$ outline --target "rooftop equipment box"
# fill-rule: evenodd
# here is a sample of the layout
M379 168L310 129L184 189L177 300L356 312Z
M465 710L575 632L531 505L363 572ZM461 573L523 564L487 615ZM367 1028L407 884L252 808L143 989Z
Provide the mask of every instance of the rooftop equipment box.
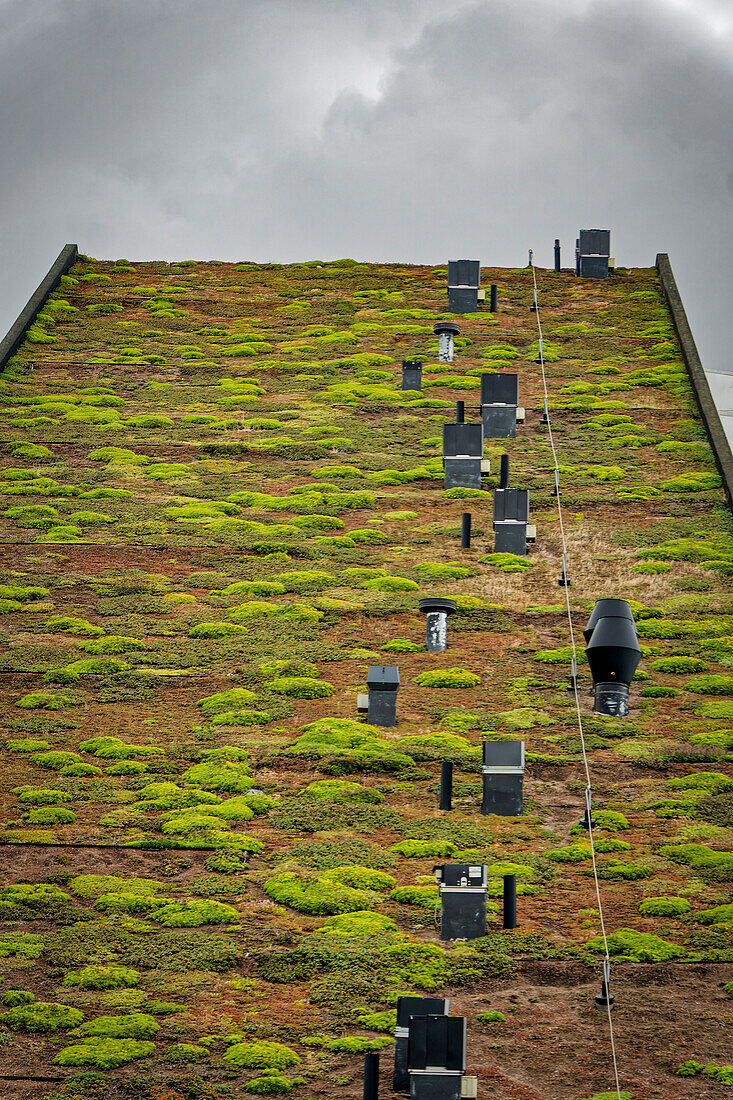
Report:
M480 284L480 262L476 260L456 260L448 262L448 289L449 309L450 313L473 313L478 311L478 292Z
M469 287L478 289L480 285L480 260L467 260L454 260L448 262L448 287Z
M483 746L483 765L482 769L483 787L482 813L486 815L493 814L501 816L520 816L523 811L523 778L525 767L524 741L484 741Z
M457 314L473 313L478 311L478 292L476 288L466 287L449 287L448 292L448 309L450 313Z
M396 701L400 683L399 671L397 666L370 666L367 674L368 700L368 709L367 720L369 724L382 727L394 727L396 723Z
M581 255L596 255L610 257L610 230L598 229L579 230L579 250Z
M410 1092L410 1081L408 1065L408 1040L410 1019L414 1016L427 1016L448 1015L450 1001L446 998L404 996L397 999L397 1021L395 1031L395 1045L393 1083L392 1087L394 1092Z
M440 940L467 940L483 937L486 933L487 883L486 865L450 864L436 867L436 879L439 884L439 896L441 909L440 928Z
M476 457L481 458L483 454L483 430L481 424L461 423L445 423L443 427L443 458L456 456L467 457Z
M420 360L402 361L402 391L422 391L422 376L423 362Z
M408 1062L410 1072L442 1072L462 1075L465 1070L466 1060L466 1018L443 1015L411 1016L409 1027Z
M484 373L480 375L481 391L481 404L505 404L517 406L519 397L518 390L518 375L511 373Z
M444 488L466 487L481 489L483 445L483 429L481 424L451 423L443 425L443 446Z
M493 524L495 536L495 552L510 553L520 556L527 556L527 528L529 517L529 490L508 489L495 489L493 495Z
M579 236L576 242L576 275L583 278L607 278L609 274L610 260L610 230L593 229L579 231Z
M509 373L483 373L481 377L481 412L484 435L489 438L516 438L518 397L518 375Z

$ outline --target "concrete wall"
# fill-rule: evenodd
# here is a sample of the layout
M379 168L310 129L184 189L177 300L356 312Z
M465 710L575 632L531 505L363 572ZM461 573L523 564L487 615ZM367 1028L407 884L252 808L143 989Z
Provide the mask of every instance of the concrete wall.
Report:
M702 419L705 426L718 470L721 475L729 506L733 507L733 453L712 395L689 324L667 253L656 256L656 264L662 286L681 347L682 353Z
M58 285L63 274L67 273L77 260L78 249L76 244L66 244L56 259L49 271L30 298L0 344L0 371L4 368L7 362L16 352L24 340L27 331L49 296Z

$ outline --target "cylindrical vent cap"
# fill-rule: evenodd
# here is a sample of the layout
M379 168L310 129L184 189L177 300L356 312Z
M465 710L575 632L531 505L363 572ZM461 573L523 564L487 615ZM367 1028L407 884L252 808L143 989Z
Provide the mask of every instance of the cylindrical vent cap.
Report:
M444 334L456 336L460 335L460 327L457 323L451 322L439 322L434 325L434 334L439 335Z
M586 653L594 683L611 682L630 684L641 657L641 651L633 620L619 617L604 617L597 621L586 649Z
M583 634L587 644L599 619L607 617L618 617L628 619L635 624L634 616L628 601L617 598L605 598L597 601L593 608L586 627Z
M419 600L419 611L425 614L432 611L439 611L448 614L456 613L457 605L455 600L449 598L433 597L427 597Z

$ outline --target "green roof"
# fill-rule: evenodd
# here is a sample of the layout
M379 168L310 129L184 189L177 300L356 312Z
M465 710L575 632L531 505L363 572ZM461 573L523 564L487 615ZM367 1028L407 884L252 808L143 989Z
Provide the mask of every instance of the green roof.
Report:
M573 1013L580 964L597 961L598 914L586 833L579 832L585 777L573 697L558 515L529 270L483 269L481 283L499 285L499 311L462 315L454 363L439 364L433 325L447 315L446 268L354 262L274 264L104 262L81 257L44 307L1 377L2 611L4 813L0 937L7 988L31 989L39 1000L126 1021L91 1031L119 1045L106 1063L95 1039L48 1033L33 1065L53 1077L53 1059L91 1069L126 1064L162 1083L195 1072L244 1096L252 1079L279 1073L299 1097L324 1088L345 1067L359 1075L363 1042L390 1033L397 994L450 993L453 1013L469 1015L469 1072L501 1063L498 1041L520 1052L538 1092L549 1095L563 1065L579 1097L612 1083L605 1023L598 1017L593 1066L579 1060ZM730 962L728 926L697 926L695 912L729 902L733 739L733 545L729 512L655 269L619 269L607 282L537 271L552 429L558 457L576 645L597 598L627 598L636 615L643 655L624 721L591 714L589 667L580 660L581 702L598 826L595 834L605 917L619 969L640 960ZM443 489L442 428L463 400L468 420L478 420L480 374L516 371L526 417L513 440L487 439L483 491ZM489 864L489 937L474 945L441 945L434 924L433 865L444 860ZM480 745L485 738L526 741L525 814L518 819L481 816ZM536 539L526 559L494 554L491 495L504 452L511 456L511 486L528 489ZM398 726L379 730L357 720L369 665L399 665ZM670 1089L671 1062L650 1062L630 1031L617 1041L627 1080ZM429 595L456 599L444 654L428 654L419 600ZM643 1013L635 1002L638 968L616 995L662 1036L670 1023L646 983ZM715 982L689 967L683 996L702 1012L720 1012ZM520 932L500 932L501 874L518 874ZM723 1052L693 1019L678 1057L722 1058ZM534 999L546 1000L560 995L568 1052L556 1053L557 1027L537 1020ZM455 764L454 810L438 811L437 785L442 759ZM423 359L423 392L401 391L401 361ZM472 548L461 550L461 516L473 517ZM107 971L65 984L64 976L92 965ZM508 1014L502 1025L475 1021L488 1008ZM656 916L638 909L647 896L666 899ZM174 1026L153 1036L150 1014ZM593 996L597 967L580 980Z

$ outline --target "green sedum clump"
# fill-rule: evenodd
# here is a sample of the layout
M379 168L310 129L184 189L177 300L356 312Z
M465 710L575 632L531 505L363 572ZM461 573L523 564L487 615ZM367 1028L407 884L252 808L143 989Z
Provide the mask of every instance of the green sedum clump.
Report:
M381 914L365 910L358 910L347 913L340 914L327 918L320 930L321 934L347 937L362 936L378 936L388 933L397 931L397 926L394 920Z
M151 1016L145 1013L135 1012L126 1015L114 1016L99 1016L76 1027L72 1034L84 1037L144 1039L153 1038L160 1029L160 1024Z
M412 678L412 682L425 687L456 688L471 688L481 684L481 677L464 669L455 667L445 670L427 671Z
M153 1042L130 1039L120 1039L96 1037L89 1037L81 1042L64 1048L54 1057L54 1064L65 1066L91 1065L103 1070L113 1069L141 1057L148 1057L154 1053L155 1047Z
M265 683L265 687L275 693L297 698L305 699L329 697L334 694L335 688L329 682L309 677L277 677Z
M428 840L409 839L398 842L390 847L390 852L410 858L448 857L456 855L460 849L452 842L438 839Z
M344 865L327 870L322 873L319 879L321 883L335 882L338 886L343 886L366 890L384 890L395 886L397 880L390 873L358 865Z
M140 973L134 969L116 965L90 965L76 971L71 971L66 974L63 981L64 986L73 986L83 990L89 989L100 990L135 987L138 983L140 978Z
M301 793L305 796L313 798L340 801L353 801L377 804L385 801L384 795L377 790L370 789L358 783L337 779L326 779L313 782L307 785Z
M617 957L620 961L641 962L662 962L685 955L685 949L650 933L643 933L627 928L620 928L608 935L608 945L609 955ZM587 942L586 947L594 951L605 951L603 937L599 935Z
M72 1028L81 1024L84 1018L83 1013L74 1008L64 1004L44 1002L35 1002L27 1004L20 1005L0 1014L0 1024L12 1030L20 1030L38 1032L51 1032L64 1028Z
M23 990L7 989L0 999L0 1003L7 1007L14 1007L31 1003L36 999L33 994Z
M328 915L368 909L381 900L378 894L368 889L359 889L337 884L332 879L320 878L306 881L290 871L270 877L264 884L264 892L274 900L299 911L316 915Z
M690 902L683 898L672 896L657 896L643 899L639 904L638 911L642 915L665 917L677 917L689 912L691 908Z
M726 851L718 851L699 843L689 843L676 845L664 845L659 850L660 855L677 863L687 865L703 876L715 880L729 881L733 879L733 854Z
M242 1068L272 1070L282 1070L300 1063L301 1058L293 1049L283 1044L271 1041L256 1041L254 1042L240 1042L230 1046L223 1056L226 1063Z
M420 644L403 639L394 639L384 644L381 648L383 651L388 652L407 653L424 651L425 647L424 643Z
M306 1046L316 1047L333 1052L356 1054L368 1051L376 1051L392 1044L394 1039L387 1037L372 1039L361 1036L332 1037L320 1035L301 1038L301 1042Z
M179 902L170 902L162 907L151 912L149 917L168 927L196 927L208 924L232 923L238 921L239 915L235 908L224 903L206 899L195 899Z
M718 1081L721 1085L733 1085L733 1065L719 1065L715 1063L702 1064L691 1060L682 1063L676 1072L678 1076L694 1076L700 1074L711 1078Z
M429 883L398 887L392 890L389 896L391 900L406 904L415 905L430 910L434 909L438 898L438 885Z
M253 1079L244 1085L244 1091L249 1093L265 1095L287 1092L292 1088L294 1084L302 1083L303 1079L291 1080L280 1074L273 1073L269 1073Z

